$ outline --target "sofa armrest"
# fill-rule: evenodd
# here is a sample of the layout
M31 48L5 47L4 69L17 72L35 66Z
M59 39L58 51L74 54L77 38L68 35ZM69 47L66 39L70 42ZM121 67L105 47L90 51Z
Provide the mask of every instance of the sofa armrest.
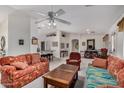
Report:
M48 62L48 59L44 57L41 57L40 60L42 62Z
M12 75L12 80L15 80L23 76L31 73L36 70L36 67L32 65L33 66L28 66L26 69L22 70L18 70L14 71L11 75Z
M2 73L11 73L15 71L16 71L16 67L15 66L5 65L4 66L3 65L1 69Z
M88 66L93 66L92 63L89 63Z

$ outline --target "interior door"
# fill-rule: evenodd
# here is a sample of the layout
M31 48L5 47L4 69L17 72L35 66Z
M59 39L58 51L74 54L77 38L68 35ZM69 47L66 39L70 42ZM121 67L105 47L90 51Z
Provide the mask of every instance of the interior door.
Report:
M41 51L45 51L45 42L43 40L41 43Z

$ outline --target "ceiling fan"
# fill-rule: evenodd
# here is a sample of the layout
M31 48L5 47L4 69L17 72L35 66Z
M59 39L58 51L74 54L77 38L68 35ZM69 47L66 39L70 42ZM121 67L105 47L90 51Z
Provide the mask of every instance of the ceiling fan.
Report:
M51 24L55 25L55 21L56 21L69 25L70 25L72 24L68 21L58 18L60 16L66 13L65 12L63 9L59 9L59 10L55 12L51 10L52 11L50 11L46 14L39 12L36 13L44 18L44 19L39 20L35 22L37 24L47 20L49 21L49 24Z

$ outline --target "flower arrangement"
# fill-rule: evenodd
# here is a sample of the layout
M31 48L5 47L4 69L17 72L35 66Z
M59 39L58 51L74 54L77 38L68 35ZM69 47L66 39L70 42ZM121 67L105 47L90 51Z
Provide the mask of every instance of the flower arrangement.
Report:
M101 48L101 52L108 52L108 49L106 48Z

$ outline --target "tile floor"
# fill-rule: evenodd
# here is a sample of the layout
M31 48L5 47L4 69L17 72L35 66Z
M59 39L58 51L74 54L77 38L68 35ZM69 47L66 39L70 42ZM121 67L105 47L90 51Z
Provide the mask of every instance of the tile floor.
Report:
M85 87L86 83L85 81L87 81L85 79L87 66L89 65L87 64L92 62L92 59L88 59L82 58L81 67L80 71L78 73L79 76L77 81L75 85L75 88L81 88ZM24 86L23 88L43 88L43 81L42 76L36 79L30 83ZM57 67L62 64L65 64L66 63L66 59L68 58L63 58L59 59L54 59L54 60L50 62L50 70L51 70ZM4 88L5 87L0 84L0 88Z

